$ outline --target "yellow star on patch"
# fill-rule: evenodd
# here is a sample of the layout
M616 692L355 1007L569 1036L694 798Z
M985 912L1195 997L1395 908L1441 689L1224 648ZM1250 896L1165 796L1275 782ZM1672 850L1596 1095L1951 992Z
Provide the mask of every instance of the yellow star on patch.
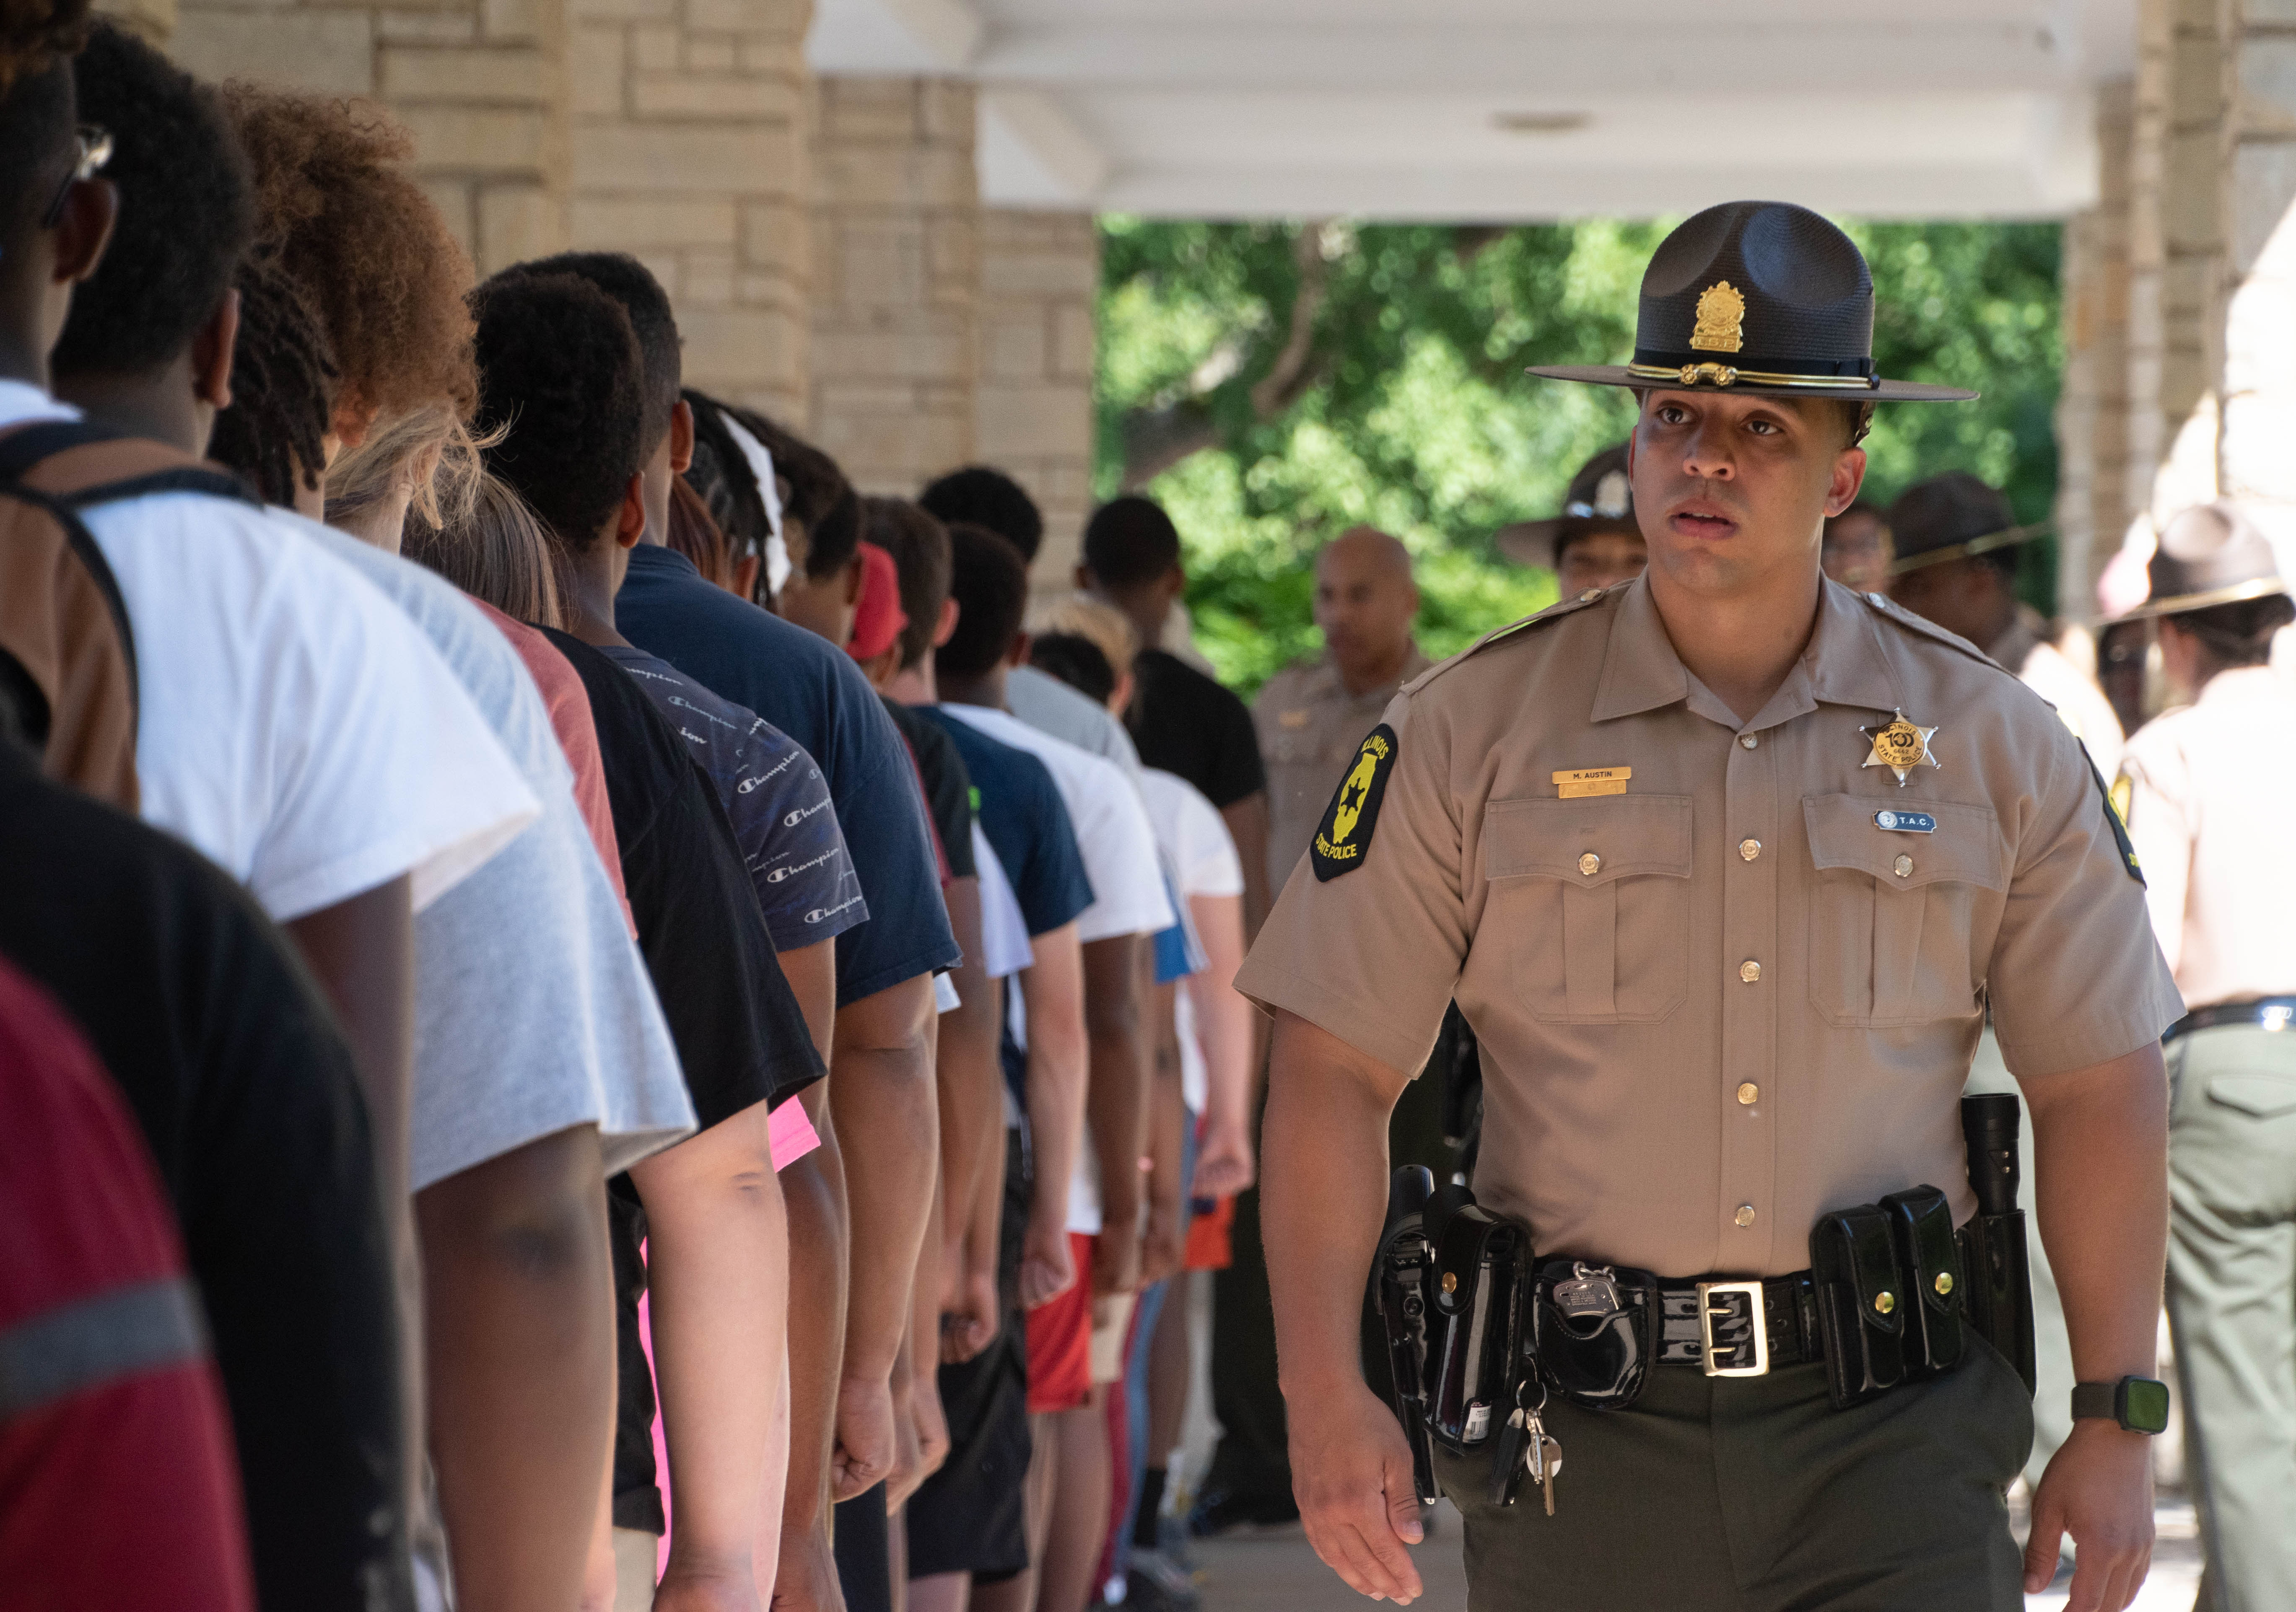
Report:
M1885 766L1894 773L1899 787L1904 787L1910 769L1924 764L1936 768L1942 765L1929 749L1929 740L1939 729L1935 726L1923 727L1909 720L1899 708L1891 722L1878 727L1861 726L1860 732L1871 740L1871 751L1863 767Z

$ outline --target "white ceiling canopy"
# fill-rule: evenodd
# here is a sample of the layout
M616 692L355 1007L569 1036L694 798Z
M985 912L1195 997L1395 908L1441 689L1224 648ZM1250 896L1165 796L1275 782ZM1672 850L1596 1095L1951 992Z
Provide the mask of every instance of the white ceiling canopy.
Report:
M982 198L992 204L1234 218L1332 215L1493 222L1682 212L1734 196L1767 195L1864 217L2037 217L2066 214L2095 199L2094 86L2132 70L2135 0L819 0L808 52L816 71L862 75L945 74L980 85Z

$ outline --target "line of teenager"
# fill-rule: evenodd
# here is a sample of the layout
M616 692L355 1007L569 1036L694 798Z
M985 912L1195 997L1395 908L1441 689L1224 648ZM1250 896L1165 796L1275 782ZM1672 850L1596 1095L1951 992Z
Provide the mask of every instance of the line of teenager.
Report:
M63 1223L45 1265L0 1260L0 1345L86 1322L103 1341L36 1399L0 1402L0 1579L41 1604L500 1608L1084 1608L1154 1522L1187 1382L1185 1315L1160 1299L1187 1258L1189 1207L1249 1186L1251 1023L1229 983L1265 898L1263 781L1240 703L1152 646L1178 582L1178 540L1154 505L1121 499L1095 519L1079 600L1035 644L1023 626L1041 516L1009 477L959 471L910 502L859 497L830 458L765 416L683 389L681 338L664 288L633 258L587 251L516 266L480 283L407 168L407 137L373 109L244 85L205 86L75 0L27 0L0 26L0 566L41 521L108 589L131 675L132 770L75 776L97 702L0 675L0 1068L116 1081L157 1174L91 1119L75 1164L122 1156L122 1193L165 1194L133 1261L95 1261ZM56 1175L62 1119L10 1132L12 1179ZM1144 766L1119 716L1152 678L1168 771ZM90 617L39 619L68 665Z

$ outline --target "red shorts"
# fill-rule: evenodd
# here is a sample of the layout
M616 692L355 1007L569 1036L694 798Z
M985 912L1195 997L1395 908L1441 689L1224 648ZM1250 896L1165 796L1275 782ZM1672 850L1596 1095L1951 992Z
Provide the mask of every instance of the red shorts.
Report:
M1090 1397L1091 1272L1096 1238L1070 1232L1068 1240L1077 1279L1068 1289L1052 1301L1028 1313L1026 1325L1029 1412L1042 1413L1072 1410L1085 1405Z
M1235 1209L1234 1196L1219 1198L1213 1211L1190 1218L1184 1252L1184 1267L1189 1271L1226 1269L1232 1261L1231 1232Z

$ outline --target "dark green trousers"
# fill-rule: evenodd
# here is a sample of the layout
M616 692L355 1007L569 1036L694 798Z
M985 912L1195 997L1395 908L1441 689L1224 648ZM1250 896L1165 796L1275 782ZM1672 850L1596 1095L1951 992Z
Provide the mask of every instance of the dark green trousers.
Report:
M2021 1560L2009 1530L2004 1492L2021 1469L2032 1437L2031 1403L2013 1370L1987 1345L1976 1339L1957 1371L1841 1413L1831 1409L1819 1365L1793 1366L1755 1379L1709 1379L1693 1366L1661 1365L1634 1409L1608 1414L1550 1405L1546 1425L1565 1451L1551 1518L1529 1484L1511 1510L1488 1502L1488 1458L1439 1456L1439 1475L1464 1517L1471 1612L1570 1608L1571 1612L1640 1612L1668 1606L1717 1612L2022 1612Z

